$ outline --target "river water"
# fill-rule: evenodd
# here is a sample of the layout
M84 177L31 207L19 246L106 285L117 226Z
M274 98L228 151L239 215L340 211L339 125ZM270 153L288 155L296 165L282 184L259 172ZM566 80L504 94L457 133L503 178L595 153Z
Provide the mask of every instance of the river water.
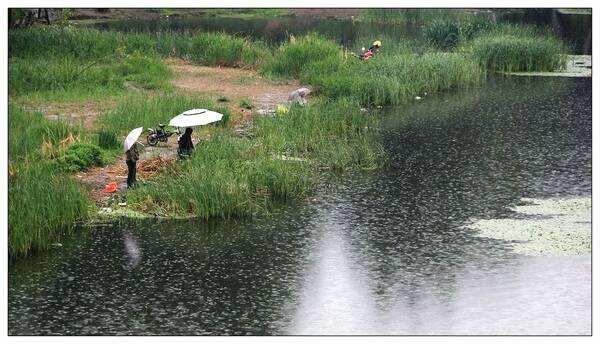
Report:
M539 199L576 197L591 198L591 78L492 78L480 89L429 97L382 115L381 140L390 157L388 166L376 172L348 175L324 183L312 197L301 204L281 206L270 215L247 221L210 223L190 221L124 221L81 232L63 242L63 246L47 254L14 263L9 268L9 331L10 335L59 334L65 335L136 334L180 335L393 334L591 334L591 254L525 255L514 252L511 241L482 237L467 225L475 220L517 217L510 209L525 197Z

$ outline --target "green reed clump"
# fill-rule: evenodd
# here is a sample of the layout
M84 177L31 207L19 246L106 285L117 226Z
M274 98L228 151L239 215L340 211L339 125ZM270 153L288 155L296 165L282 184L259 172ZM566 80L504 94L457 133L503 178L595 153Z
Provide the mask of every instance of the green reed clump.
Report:
M417 96L422 96L426 93L430 94L445 90L468 87L479 83L483 80L484 72L477 64L461 54L449 53L426 53L421 55L411 54L404 54L393 56L377 56L367 61L363 61L350 57L341 63L331 60L320 61L307 66L303 73L303 80L315 86L317 91L329 98L351 97L363 105L398 105L403 104Z
M71 230L74 222L85 217L89 206L89 201L79 184L69 177L58 172L52 165L42 161L19 163L12 166L9 178L8 195L8 239L9 255L13 257L22 256L34 251L48 249L59 237L61 233Z
M99 147L105 149L114 149L118 148L122 145L119 140L115 131L111 129L103 128L98 131L97 136L97 142Z
M558 70L564 67L566 62L565 57L566 50L563 44L555 38L550 36L528 35L509 33L493 33L480 36L475 39L469 44L467 49L471 52L475 60L483 67L493 71L504 71L508 72L525 71L553 71Z
M168 93L161 95L154 96L142 95L136 95L124 97L119 101L119 105L114 109L109 111L101 116L98 120L99 126L105 130L110 130L117 133L124 134L136 127L154 127L160 123L168 123L171 118L187 110L194 108L204 108L213 109L223 114L225 119L230 117L229 108L216 106L212 101L204 97L189 95L184 95L173 93Z
M162 60L154 56L144 56L137 52L136 53L95 60L80 60L70 56L42 58L12 58L9 63L9 87L10 93L16 95L36 93L61 95L66 98L65 93L82 95L103 94L107 95L122 91L131 83L136 87L148 89L167 89L171 86L167 82L172 73Z
M438 48L446 50L455 47L458 43L460 39L460 25L457 21L445 20L437 20L428 24L424 29L424 36L428 43Z
M263 73L273 76L298 78L303 70L305 66L318 61L342 56L342 51L339 46L330 41L315 34L310 34L305 36L293 39L282 44L275 53L274 58L263 64L262 69Z
M90 167L95 166L102 166L104 162L102 150L96 145L88 143L77 142L71 145L58 157L56 161L61 170L72 172L86 170Z
M309 184L306 167L300 164L273 159L253 141L234 137L229 134L221 133L209 141L198 145L192 157L159 177L151 184L143 185L127 193L128 202L146 211L180 215L191 215L203 218L229 218L250 216L271 206L274 199L286 199L290 197L297 197L305 192Z
M473 15L463 18L448 18L438 19L430 22L425 25L423 32L424 37L428 44L438 49L447 50L453 49L461 43L470 40L480 34L491 31L494 27L488 18L482 15Z
M457 9L396 9L372 8L370 9L366 9L361 12L358 19L362 21L374 23L393 24L420 24L433 21L435 20L453 18L462 18L472 15L465 10Z
M34 112L24 111L22 108L9 104L8 118L9 132L8 142L9 144L9 157L10 161L24 160L29 156L39 155L41 147L45 142L56 145L65 138L71 135L77 136L82 132L81 128L73 126L63 121L52 121L45 119L40 112Z
M292 200L301 198L309 191L314 182L317 168L325 168L341 171L354 167L371 169L381 162L383 151L374 139L372 126L374 119L360 112L356 102L345 100L333 102L318 102L305 107L293 106L288 113L279 116L257 118L252 131L252 139L239 138L224 132L219 132L210 140L197 145L192 157L173 167L165 174L160 176L151 183L143 184L128 193L128 202L142 211L181 215L191 215L203 218L228 218L249 216L269 209L275 200Z

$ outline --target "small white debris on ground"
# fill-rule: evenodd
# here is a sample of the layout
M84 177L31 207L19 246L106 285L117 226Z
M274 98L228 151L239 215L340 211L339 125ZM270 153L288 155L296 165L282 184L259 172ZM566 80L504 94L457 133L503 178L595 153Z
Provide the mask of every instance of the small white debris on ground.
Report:
M308 100L308 96L309 96L311 92L309 88L305 87L301 87L291 92L288 98L288 100L292 102L292 103L296 102L302 105L303 105L307 104Z

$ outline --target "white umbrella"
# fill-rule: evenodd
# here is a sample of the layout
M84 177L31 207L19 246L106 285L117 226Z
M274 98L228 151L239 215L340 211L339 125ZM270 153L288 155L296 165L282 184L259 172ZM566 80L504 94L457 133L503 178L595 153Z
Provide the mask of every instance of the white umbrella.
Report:
M128 151L137 141L143 131L143 127L138 127L140 128L133 129L127 136L124 141L124 147L125 151Z
M212 111L204 109L192 109L187 111L186 111L170 120L169 125L175 127L191 127L204 125L215 122L221 120L223 115L219 113Z

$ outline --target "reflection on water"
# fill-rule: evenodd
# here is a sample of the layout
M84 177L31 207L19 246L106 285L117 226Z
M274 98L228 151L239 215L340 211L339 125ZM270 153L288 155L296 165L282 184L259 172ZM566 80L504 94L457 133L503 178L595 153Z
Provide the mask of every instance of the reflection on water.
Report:
M467 226L471 218L513 217L510 209L523 197L591 196L591 83L589 79L533 79L496 79L480 90L427 99L387 116L381 137L391 156L390 167L372 174L347 176L319 190L313 202L280 208L272 215L250 221L221 223L154 221L124 221L107 228L98 228L64 243L63 248L42 259L25 260L9 266L9 334L241 334L589 334L591 330L590 255L563 257L529 257L516 254L507 241L481 237Z

